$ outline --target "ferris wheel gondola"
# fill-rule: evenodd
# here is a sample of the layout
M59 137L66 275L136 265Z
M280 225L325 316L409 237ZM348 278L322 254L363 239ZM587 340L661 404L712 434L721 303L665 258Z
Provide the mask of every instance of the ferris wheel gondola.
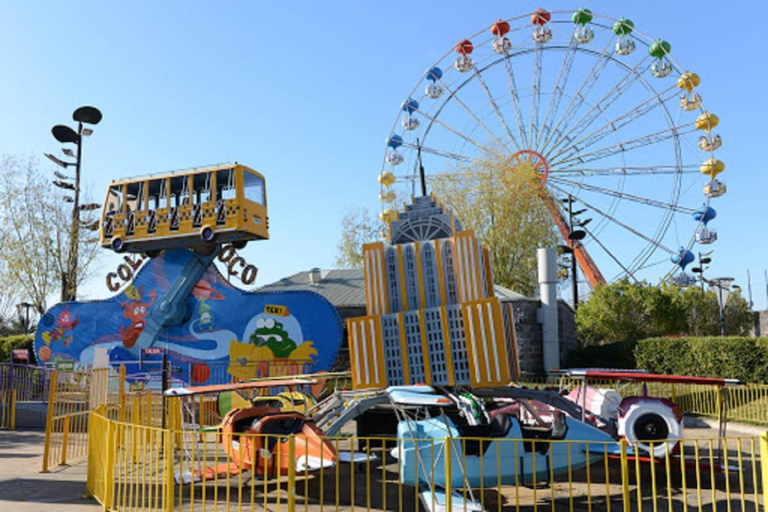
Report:
M610 19L585 9L549 12L540 8L533 13L498 21L457 43L450 51L429 67L403 103L389 136L379 181L384 208L381 219L389 219L394 211L388 206L398 186L410 187L415 193L417 149L423 156L428 181L459 172L489 172L476 164L491 159L505 167L497 179L501 187L512 177L528 172L537 182L539 193L563 238L571 244L580 266L593 286L624 276L639 279L649 276L657 255L666 253L673 266L666 271L684 285L691 281L684 271L695 243L709 244L717 240L717 232L707 224L714 218L710 201L725 194L726 186L716 178L726 167L715 155L724 142L714 131L720 119L704 107L700 76L681 66L672 56L671 43L642 34L630 19ZM595 217L584 242L574 242L561 197L572 197Z

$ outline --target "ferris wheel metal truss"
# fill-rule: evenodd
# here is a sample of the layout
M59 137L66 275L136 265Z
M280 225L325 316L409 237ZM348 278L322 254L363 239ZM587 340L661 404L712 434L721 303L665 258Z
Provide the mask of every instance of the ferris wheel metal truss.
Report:
M672 57L670 44L638 32L630 20L602 17L587 10L547 12L541 8L534 13L498 21L462 41L427 70L404 103L386 142L379 197L385 205L397 199L392 187L397 183L416 184L416 154L447 161L449 165L469 165L484 157L506 162L506 172L517 172L528 166L537 174L541 198L593 288L607 280L586 249L592 243L618 270L610 278L633 277L644 269L659 263L647 263L658 250L670 254L673 266L666 275L674 274L677 282L685 286L695 281L684 268L695 259L691 250L695 243L708 244L715 241L718 233L707 225L716 215L709 201L725 193L726 186L715 178L726 166L714 156L723 141L711 131L718 125L718 117L704 109L697 87L701 78L681 67ZM586 244L569 238L574 228L567 223L567 212L559 199L570 196L600 219L591 229L579 225L589 236ZM553 84L543 63L558 52L563 56ZM702 180L703 206L684 204L697 181ZM633 191L633 181L651 178L667 180L657 189L645 185L642 193ZM615 247L631 241L637 248L629 257L616 254ZM644 209L658 210L655 227L637 222L645 219ZM694 234L680 240L678 219L685 218ZM527 86L517 61L530 61L530 82ZM396 211L385 206L380 217L385 221L395 219ZM408 155L415 171L396 172L405 162ZM665 155L666 161L654 162L647 150ZM574 65L580 63L582 79L574 81ZM600 79L610 69L616 76L606 84ZM635 205L630 216L620 204ZM678 238L671 244L671 227ZM455 122L460 114L466 127ZM567 40L553 40L555 35L565 36ZM632 96L631 107L626 106L628 95ZM619 232L627 239L614 239ZM442 173L430 172L427 179Z

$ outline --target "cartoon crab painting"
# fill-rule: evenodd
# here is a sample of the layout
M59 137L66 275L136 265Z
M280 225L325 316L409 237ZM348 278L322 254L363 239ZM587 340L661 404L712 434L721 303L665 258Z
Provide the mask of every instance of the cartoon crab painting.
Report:
M150 302L141 302L141 291L132 286L126 292L126 296L132 300L130 302L124 301L121 305L124 317L131 321L129 327L121 326L119 332L125 347L129 349L134 346L145 326L144 319L148 312L148 308L154 304L156 296L155 290L151 290L149 294Z

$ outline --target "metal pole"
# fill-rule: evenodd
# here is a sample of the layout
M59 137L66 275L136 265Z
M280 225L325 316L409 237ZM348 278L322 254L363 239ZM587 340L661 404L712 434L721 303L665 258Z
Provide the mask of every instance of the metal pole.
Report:
M578 289L577 266L575 251L576 240L569 240L571 249L571 264L573 304L574 310L576 310L578 306ZM568 194L569 214L569 221L570 231L572 234L574 230L573 215L573 196Z
M724 338L726 335L725 318L725 314L722 293L722 282L718 282L718 287L720 302L720 308L721 330L721 334Z
M77 273L79 242L79 221L80 223L79 208L80 176L81 168L82 146L82 131L83 123L78 121L77 155L75 169L75 176L73 205L70 235L70 243L66 276L64 280L65 286L62 292L62 301L72 301L76 300L77 288Z
M702 260L702 256L701 252L698 252L699 262L699 267L701 271L700 274L701 287L702 297L704 296L705 292L704 288L704 284L705 280L703 275L704 267L701 260Z

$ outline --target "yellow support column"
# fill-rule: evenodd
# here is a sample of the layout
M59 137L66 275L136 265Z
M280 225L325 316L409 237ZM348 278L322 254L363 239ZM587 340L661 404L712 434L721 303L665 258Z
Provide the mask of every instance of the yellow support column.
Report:
M445 472L445 482L446 504L446 510L451 511L453 510L452 497L452 457L451 446L452 438L450 437L444 439ZM434 493L434 484L431 489Z
M125 365L121 365L119 371L119 379L118 402L119 400L118 420L125 423L125 409L126 405L125 401L126 397L125 389L126 369Z
M768 492L768 464L765 462L768 461L768 430L760 438L760 446L762 482L762 488L764 500L763 501L763 508L764 512L768 512L768 497L765 496Z
M174 451L173 442L173 438L171 430L163 430L163 442L164 486L164 508L165 512L173 512L174 506L174 485L173 462L173 455Z
M49 388L49 394L47 408L47 412L46 429L44 445L42 472L48 472L48 460L50 451L53 410L55 402L58 371L54 370L51 374Z
M15 430L16 403L17 399L17 391L15 388L12 390L11 399L10 422L9 426L10 430Z
M295 464L296 458L295 441L295 437L292 433L288 439L288 457L289 461L288 466L288 480L287 487L288 495L287 500L288 512L295 512ZM354 493L354 489L350 490Z
M620 441L621 473L622 478L623 508L624 512L630 512L631 509L630 504L629 467L627 449L627 441L623 437Z
M103 502L104 510L112 510L114 507L114 473L117 447L116 436L116 429L113 421L107 421L107 427L104 460L104 479Z

